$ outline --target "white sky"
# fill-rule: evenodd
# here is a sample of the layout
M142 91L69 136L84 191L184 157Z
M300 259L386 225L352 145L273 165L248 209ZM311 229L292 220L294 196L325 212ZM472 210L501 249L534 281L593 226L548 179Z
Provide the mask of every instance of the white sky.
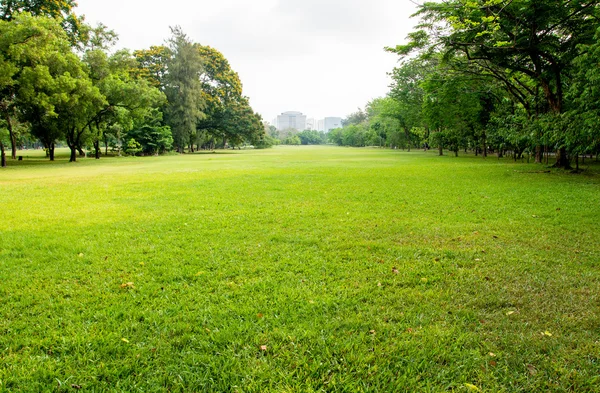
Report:
M301 111L310 118L320 119L329 116L345 117L372 99L386 94L390 81L387 75L397 63L397 55L384 52L383 47L401 44L418 20L408 18L417 10L411 0L168 0L78 0L77 13L85 15L87 22L94 25L101 21L120 35L119 48L144 49L154 45L161 45L170 34L169 26L179 25L193 41L216 48L223 53L240 77L252 107L269 122L283 111Z

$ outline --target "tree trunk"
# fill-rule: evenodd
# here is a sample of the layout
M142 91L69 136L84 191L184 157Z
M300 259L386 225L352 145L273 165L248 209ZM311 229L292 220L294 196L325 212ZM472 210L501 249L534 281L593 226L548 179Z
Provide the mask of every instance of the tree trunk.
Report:
M95 141L94 143L95 155L95 159L100 159L100 145L99 141Z
M7 166L5 152L4 144L0 141L0 167L4 168L5 167Z
M540 164L542 163L543 159L543 152L541 144L536 146L535 163Z
M53 143L51 143L48 149L49 153L49 157L50 161L54 161L55 159L55 144Z
M575 157L576 168L576 172L579 172L579 154L576 154Z
M444 146L440 145L438 147L439 156L443 156L443 147Z
M487 140L485 132L484 132L482 136L482 156L483 158L487 158Z
M560 148L557 152L556 162L554 166L554 167L568 169L572 169L570 165L566 151L567 150L563 147L564 148Z
M12 124L12 120L8 113L4 112L4 118L7 124L7 128L9 132L9 137L11 145L11 158L16 161L17 156L17 152L16 137Z
M79 153L80 158L81 157L84 157L85 159L86 155L86 154L81 147L82 146L77 146L76 149Z
M70 158L69 162L76 162L77 158L77 150L75 146L73 146L69 145L70 151Z

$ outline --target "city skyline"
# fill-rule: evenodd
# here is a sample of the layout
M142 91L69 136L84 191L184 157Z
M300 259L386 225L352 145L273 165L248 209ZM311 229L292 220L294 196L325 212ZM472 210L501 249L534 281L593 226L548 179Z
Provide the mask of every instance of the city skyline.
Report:
M304 113L297 111L287 111L283 112L275 118L269 121L265 120L268 125L272 125L280 131L288 129L294 129L298 131L309 130L328 132L333 129L342 127L342 117L332 116L327 116L321 119L314 118L310 118Z

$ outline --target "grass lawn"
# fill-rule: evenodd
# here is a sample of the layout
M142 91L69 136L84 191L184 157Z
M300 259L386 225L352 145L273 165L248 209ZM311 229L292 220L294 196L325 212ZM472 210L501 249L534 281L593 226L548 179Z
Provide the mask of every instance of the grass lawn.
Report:
M166 157L89 159L69 165L64 159L51 164L30 158L0 171L0 391L31 392L59 391L184 392L443 392L599 392L600 381L600 178L597 168L578 175L549 171L542 166L470 157L438 157L433 153L319 147L281 147L264 151L241 151Z

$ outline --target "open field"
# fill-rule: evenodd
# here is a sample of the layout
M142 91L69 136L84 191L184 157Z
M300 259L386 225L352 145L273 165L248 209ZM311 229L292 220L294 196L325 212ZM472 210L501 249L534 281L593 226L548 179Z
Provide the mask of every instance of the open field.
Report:
M251 392L374 391L597 392L600 381L600 175L592 171L578 175L546 170L541 166L469 157L438 157L431 153L321 147L284 147L263 151L241 151L181 156L87 160L72 164L62 161L43 165L29 159L0 172L0 391L37 392L49 391L194 392Z

